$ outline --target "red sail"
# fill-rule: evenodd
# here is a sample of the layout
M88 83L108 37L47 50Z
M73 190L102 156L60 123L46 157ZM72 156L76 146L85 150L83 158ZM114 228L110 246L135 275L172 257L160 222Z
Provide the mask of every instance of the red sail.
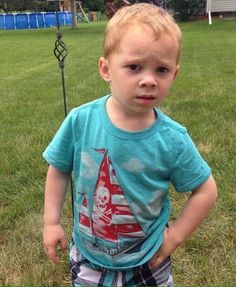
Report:
M115 171L112 165L111 161L108 156L108 151L101 149L96 151L104 153L104 157L100 167L98 179L96 185L94 197L94 206L92 216L92 230L94 234L98 237L114 242L119 240L119 237L143 237L144 235L141 227L136 220L132 213L124 196L124 192L118 182Z

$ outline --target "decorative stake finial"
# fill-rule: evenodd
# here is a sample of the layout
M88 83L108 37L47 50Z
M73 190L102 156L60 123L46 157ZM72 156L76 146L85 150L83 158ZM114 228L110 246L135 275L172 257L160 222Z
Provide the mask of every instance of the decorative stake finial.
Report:
M58 11L59 9L59 4L57 0L55 0L56 16L57 27L57 31L56 36L57 38L55 42L54 54L58 61L60 69L61 69L62 91L63 90L64 109L65 116L67 116L67 108L66 93L65 89L64 70L64 63L65 59L68 54L68 52L65 44L62 39L62 35L60 30L59 17Z

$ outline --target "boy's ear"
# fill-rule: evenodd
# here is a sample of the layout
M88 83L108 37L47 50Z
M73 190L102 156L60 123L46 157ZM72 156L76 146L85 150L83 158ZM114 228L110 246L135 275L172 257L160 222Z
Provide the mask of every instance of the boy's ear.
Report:
M98 63L100 76L107 82L110 83L111 80L110 76L109 67L108 60L103 57L100 57Z
M180 71L180 67L178 64L174 75L173 81L174 80L175 80L178 75Z

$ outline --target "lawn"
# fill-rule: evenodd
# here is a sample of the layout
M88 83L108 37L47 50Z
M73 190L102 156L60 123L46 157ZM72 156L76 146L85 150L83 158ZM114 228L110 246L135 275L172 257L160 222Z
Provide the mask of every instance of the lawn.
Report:
M69 277L67 265L67 255L63 255L61 265L53 266L44 255L41 241L44 180L47 166L40 155L56 131L64 117L60 72L56 59L53 54L55 35L55 29L34 30L0 31L0 49L1 53L0 72L0 163L0 285L49 286L69 286ZM228 286L236 284L236 234L235 230L236 214L235 172L236 168L236 72L236 21L215 21L210 27L206 21L181 24L184 37L181 61L181 72L167 100L161 108L169 115L186 126L205 159L209 162L219 190L219 198L216 206L199 230L192 235L185 245L178 249L173 256L175 284L181 286ZM97 61L101 52L102 40L105 22L81 24L77 29L63 28L62 33L69 52L65 64L65 79L69 110L74 107L108 93L108 87L99 77L97 69ZM187 195L180 195L171 190L173 210L172 219L176 217ZM68 195L63 216L63 221L70 238L71 220L70 200Z

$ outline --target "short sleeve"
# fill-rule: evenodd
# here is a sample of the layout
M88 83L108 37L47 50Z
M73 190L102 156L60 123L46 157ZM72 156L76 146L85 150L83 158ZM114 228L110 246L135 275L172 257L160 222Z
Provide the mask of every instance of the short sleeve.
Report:
M55 135L53 139L43 153L43 157L48 163L62 172L71 172L73 168L74 148L74 142L73 137L74 139L73 130L73 115L75 111L73 109L68 115Z
M179 147L179 152L172 171L170 177L170 179L176 191L183 192L190 191L204 183L209 177L211 173L211 169L201 156L193 142L189 136L187 132L183 134Z

